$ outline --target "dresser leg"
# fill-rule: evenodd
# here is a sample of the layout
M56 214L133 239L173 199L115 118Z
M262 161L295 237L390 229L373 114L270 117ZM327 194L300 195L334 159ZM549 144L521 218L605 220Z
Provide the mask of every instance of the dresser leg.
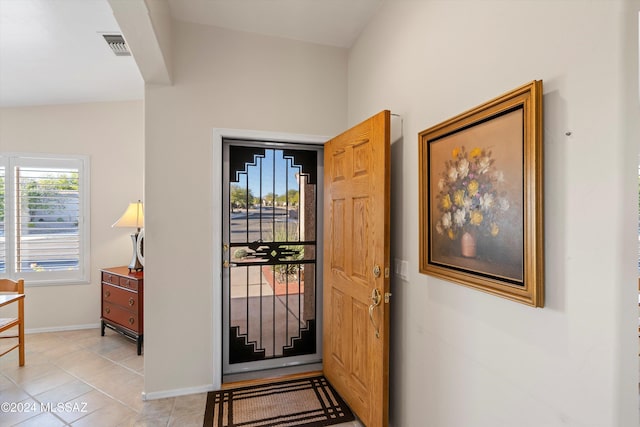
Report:
M101 336L104 336L105 334L105 324L103 320L101 323Z
M141 334L137 339L137 355L141 355L142 353L142 340L143 338Z

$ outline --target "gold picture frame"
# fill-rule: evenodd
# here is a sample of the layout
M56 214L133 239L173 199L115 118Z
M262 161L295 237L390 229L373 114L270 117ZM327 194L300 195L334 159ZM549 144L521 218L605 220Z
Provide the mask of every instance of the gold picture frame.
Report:
M419 133L419 180L420 272L535 307L544 307L543 191L542 80L526 84L490 101Z

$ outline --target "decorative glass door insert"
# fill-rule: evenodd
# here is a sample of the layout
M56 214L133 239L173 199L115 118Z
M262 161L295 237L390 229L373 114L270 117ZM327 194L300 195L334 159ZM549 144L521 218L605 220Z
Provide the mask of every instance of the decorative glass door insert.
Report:
M319 194L318 171L322 164L322 147L266 142L228 140L223 141L224 168L223 203L224 214L223 335L223 374L317 362L321 359L320 334L317 318L317 302L319 277L322 269L317 268L322 251L317 247L318 225L317 210Z

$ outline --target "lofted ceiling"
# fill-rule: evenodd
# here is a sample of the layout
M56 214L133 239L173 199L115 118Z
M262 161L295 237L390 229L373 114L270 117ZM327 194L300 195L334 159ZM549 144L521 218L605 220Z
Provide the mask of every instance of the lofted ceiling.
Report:
M132 99L143 99L143 80L132 57L116 57L99 33L121 31L106 0L0 0L0 106L17 106L108 101Z
M174 18L184 21L298 40L320 44L349 48L382 2L382 0L186 0L169 0L170 9Z
M116 56L103 40L102 33L119 33L119 27L107 0L0 0L0 107L143 99L143 80L132 56ZM178 20L346 48L350 47L383 0L167 0L172 17Z

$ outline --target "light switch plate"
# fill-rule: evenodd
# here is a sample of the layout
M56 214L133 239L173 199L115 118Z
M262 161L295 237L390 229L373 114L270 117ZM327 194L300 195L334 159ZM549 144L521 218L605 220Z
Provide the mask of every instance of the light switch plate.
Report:
M409 271L408 261L399 259L394 259L394 272L396 275L404 280L408 280L408 269Z

